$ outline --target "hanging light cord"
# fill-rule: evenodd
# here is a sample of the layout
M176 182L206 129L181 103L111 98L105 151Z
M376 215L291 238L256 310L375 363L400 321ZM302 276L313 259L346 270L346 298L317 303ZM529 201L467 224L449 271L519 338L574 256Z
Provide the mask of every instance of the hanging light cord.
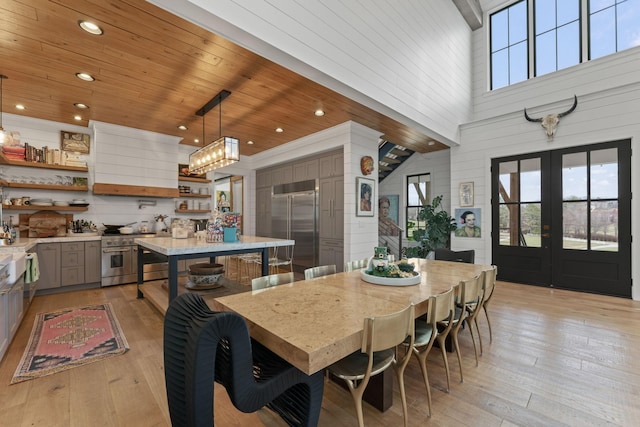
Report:
M219 138L222 137L222 102L220 102L219 111Z
M3 94L2 85L2 81L7 78L5 75L0 74L0 131L4 130L3 129L2 120L2 112L3 100L2 96Z

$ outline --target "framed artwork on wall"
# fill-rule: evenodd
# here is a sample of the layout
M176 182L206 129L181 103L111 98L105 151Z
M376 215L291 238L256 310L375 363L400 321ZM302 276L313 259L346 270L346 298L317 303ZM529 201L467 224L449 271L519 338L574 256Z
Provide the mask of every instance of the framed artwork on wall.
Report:
M474 204L474 182L464 182L460 183L459 190L459 206L464 207L472 207Z
M457 221L457 228L454 232L455 236L460 237L481 238L481 227L478 225L481 224L481 208L467 208L465 209L455 209L455 217Z
M370 217L374 216L374 206L372 202L374 198L375 181L372 179L361 177L356 177L356 216L366 216Z
M65 131L61 131L61 151L72 152L82 154L89 154L90 150L90 136L87 134Z
M380 236L398 236L400 227L398 226L399 208L399 195L381 195L378 200L378 216L379 225L378 232Z

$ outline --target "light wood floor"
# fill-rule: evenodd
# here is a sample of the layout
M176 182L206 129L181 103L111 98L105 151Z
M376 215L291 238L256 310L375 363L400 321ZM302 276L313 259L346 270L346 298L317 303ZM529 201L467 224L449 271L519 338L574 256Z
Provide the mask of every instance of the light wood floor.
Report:
M446 382L441 361L435 351L428 359L435 411L430 419L426 415L425 391L417 363L413 359L406 373L410 426L640 426L640 303L624 299L499 282L490 312L494 329L494 341L489 345L486 321L480 320L486 349L476 368L468 330L461 333L465 381L460 383L455 355L450 355L453 382L450 394L443 392ZM162 317L146 300L137 300L134 284L36 298L0 367L0 426L170 426L165 393L162 351ZM131 348L126 354L46 377L13 385L9 383L28 339L35 313L106 301L112 302ZM326 385L320 426L357 426L350 394L332 383ZM235 426L280 426L284 424L266 409L254 414L240 414L230 405L222 388L216 390L216 425L220 427ZM370 426L402 426L402 413L396 389L393 407L384 414L365 404L365 425Z

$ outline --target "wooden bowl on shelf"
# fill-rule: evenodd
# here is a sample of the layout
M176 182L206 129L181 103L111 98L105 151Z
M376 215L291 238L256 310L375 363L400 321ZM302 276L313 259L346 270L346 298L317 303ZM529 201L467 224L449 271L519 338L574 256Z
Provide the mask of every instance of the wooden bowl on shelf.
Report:
M222 264L200 263L196 263L198 264L193 264L189 266L189 274L196 275L213 275L222 274L224 271L224 267Z

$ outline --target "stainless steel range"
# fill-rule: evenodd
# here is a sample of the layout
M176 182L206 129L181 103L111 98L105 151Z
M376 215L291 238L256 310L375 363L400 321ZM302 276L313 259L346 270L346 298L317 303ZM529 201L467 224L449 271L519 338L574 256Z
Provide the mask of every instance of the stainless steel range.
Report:
M137 279L138 246L134 243L134 239L143 237L146 238L153 238L155 234L135 234L125 235L118 234L114 235L104 235L101 240L102 256L102 275L101 286L108 286L129 283L135 283ZM168 262L166 257L152 252L145 251L143 254L145 260L144 271L144 281L151 280L163 279L168 277Z

